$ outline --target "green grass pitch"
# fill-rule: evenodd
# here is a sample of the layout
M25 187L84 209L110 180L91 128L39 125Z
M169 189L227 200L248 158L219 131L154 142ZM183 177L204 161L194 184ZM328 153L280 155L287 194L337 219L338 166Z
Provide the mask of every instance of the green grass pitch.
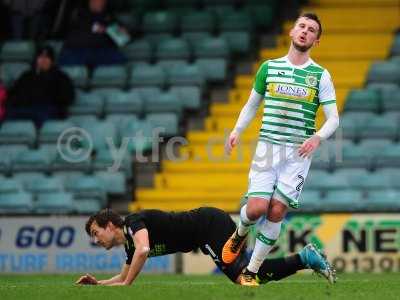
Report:
M334 285L330 285L324 280L314 275L296 275L282 281L267 284L256 288L240 287L229 282L225 277L221 276L147 275L142 275L132 286L124 287L84 286L77 286L73 284L79 275L0 275L0 299L22 299L26 300L37 299L43 300L52 299L60 300L69 299L79 300L84 299L106 299L169 300L199 299L203 300L246 299L252 300L259 299L305 299L361 299L365 300L370 299L400 299L400 274L396 273L389 274L347 274L339 275L339 281ZM102 279L106 276L97 276Z

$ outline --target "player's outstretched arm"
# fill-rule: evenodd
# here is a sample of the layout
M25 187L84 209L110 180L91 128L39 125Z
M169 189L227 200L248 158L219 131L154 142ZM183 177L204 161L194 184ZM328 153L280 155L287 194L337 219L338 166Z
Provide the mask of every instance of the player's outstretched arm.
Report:
M144 265L150 251L148 232L147 229L141 229L133 235L133 239L135 246L135 252L132 259L132 263L130 264L125 277L123 281L119 282L112 283L107 285L117 286L120 285L130 285L136 278L142 269Z
M125 264L122 268L121 273L116 275L109 279L103 280L97 280L94 275L88 274L88 273L82 276L75 282L76 284L87 285L110 285L114 283L116 283L123 282L125 279L129 269L129 265Z
M225 150L227 154L230 154L232 150L237 144L239 140L240 134L244 131L255 116L263 98L263 96L253 89L252 90L250 96L247 102L242 109L239 116L235 126L227 140L225 144Z

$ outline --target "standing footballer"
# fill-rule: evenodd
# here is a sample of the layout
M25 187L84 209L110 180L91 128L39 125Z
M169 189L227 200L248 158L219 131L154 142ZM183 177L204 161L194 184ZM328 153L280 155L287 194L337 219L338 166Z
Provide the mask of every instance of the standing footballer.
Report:
M281 229L282 221L286 214L288 207L299 208L299 197L310 167L312 154L319 146L321 141L331 136L339 125L339 120L334 87L329 72L310 58L310 49L318 44L322 31L321 22L315 14L305 13L298 18L290 32L291 43L287 56L265 61L258 70L250 97L240 113L238 120L226 143L226 151L230 153L239 140L240 135L254 117L260 104L264 101L264 110L258 143L249 174L248 203L241 209L239 226L224 246L222 257L224 263L228 264L234 261L244 243L250 225L254 224L264 214L268 220L259 230L254 251L250 261L239 279L241 285L257 286L256 276L267 255L277 240ZM315 124L317 110L321 103L327 120L320 130L316 133Z

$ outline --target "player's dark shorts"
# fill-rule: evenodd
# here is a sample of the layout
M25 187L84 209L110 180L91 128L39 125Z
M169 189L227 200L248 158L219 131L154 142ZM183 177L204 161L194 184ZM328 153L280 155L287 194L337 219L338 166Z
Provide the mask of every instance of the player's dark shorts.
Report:
M204 207L199 209L199 213L204 217L204 232L203 243L201 250L206 254L210 255L220 270L234 282L249 262L244 249L235 261L228 265L223 263L222 258L222 250L224 245L234 232L237 226L231 218L230 215L223 211L215 208Z

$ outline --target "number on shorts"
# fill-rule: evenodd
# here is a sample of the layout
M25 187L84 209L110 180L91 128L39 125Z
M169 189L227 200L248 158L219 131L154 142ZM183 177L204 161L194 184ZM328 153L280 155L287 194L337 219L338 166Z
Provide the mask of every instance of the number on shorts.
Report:
M296 190L300 192L302 187L304 183L304 177L301 175L296 176L302 181L296 186Z

